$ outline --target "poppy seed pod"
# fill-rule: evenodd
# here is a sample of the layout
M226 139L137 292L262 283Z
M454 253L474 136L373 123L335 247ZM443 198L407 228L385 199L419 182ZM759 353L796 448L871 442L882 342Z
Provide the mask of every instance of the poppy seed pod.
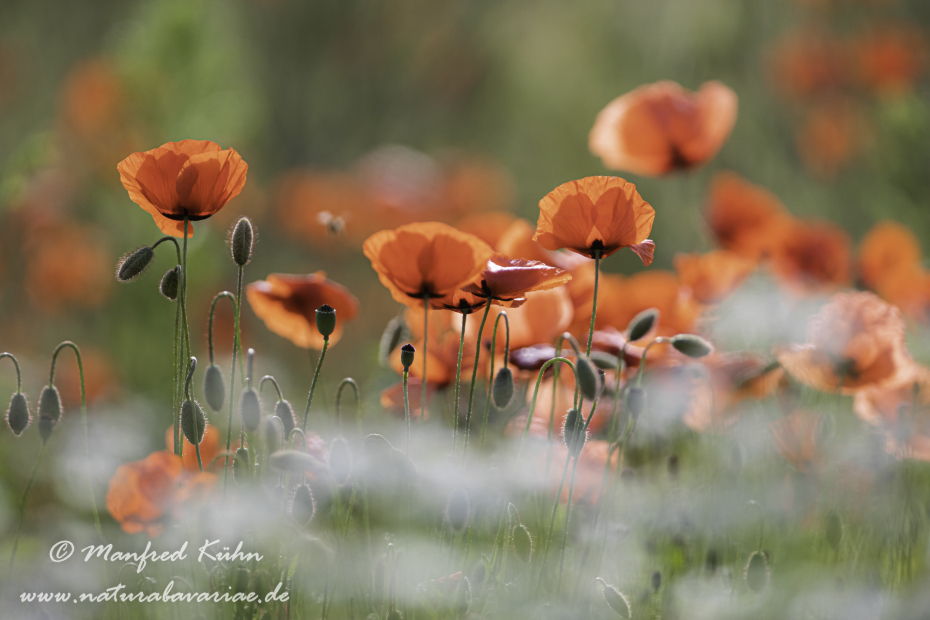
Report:
M25 395L18 391L12 396L6 416L7 423L15 435L18 436L27 428L31 420L28 404Z
M408 343L401 347L401 363L406 373L414 362L416 349L412 344Z
M329 336L333 333L336 327L336 310L331 306L325 304L316 309L315 315L317 328L319 332L324 338L324 340L328 340Z
M126 283L135 279L143 273L151 263L154 256L154 251L152 247L148 246L144 246L123 257L118 265L117 270L116 279L120 282Z
M292 405L286 400L280 400L276 403L274 415L280 419L283 425L285 438L289 437L291 432L296 426L296 418Z
M629 342L634 342L639 340L646 336L653 328L657 322L659 317L659 310L655 308L651 308L643 311L636 315L630 322L627 329Z
M529 563L532 557L534 547L532 537L526 527L522 524L517 524L512 531L512 539L515 552L518 558L524 563Z
M216 364L211 363L206 370L204 378L204 395L209 406L213 411L218 412L222 409L225 399L225 389L222 371Z
M464 531L468 525L470 514L470 505L469 498L464 489L458 488L451 493L448 503L446 513L451 529L456 533L460 533Z
M626 400L626 406L627 410L634 420L638 419L645 409L646 399L646 393L644 389L639 387L632 387L627 391Z
M181 428L187 440L193 445L198 445L202 442L206 427L206 420L204 412L198 403L192 400L186 400L182 403L180 420Z
M713 346L706 340L698 336L690 334L680 334L671 338L670 343L676 350L685 355L692 358L700 358L708 355L713 352Z
M387 325L382 335L379 347L379 362L384 366L388 366L388 359L390 355L397 347L405 336L409 336L409 331L403 317L394 317Z
M568 411L564 421L563 432L563 439L571 456L577 458L581 452L586 440L585 421L582 414L578 409L573 408Z
M254 432L258 429L261 418L261 403L257 392L254 388L250 388L243 391L240 400L240 415L243 426L250 432Z
M250 478L250 473L249 452L247 448L240 447L236 451L233 464L233 470L234 478L238 484L242 485L247 483Z
M249 263L252 254L253 242L253 228L250 220L246 217L242 217L237 223L234 228L231 235L230 242L231 255L235 263L241 267Z
M330 450L329 461L329 465L334 481L340 486L344 486L348 481L352 472L352 460L350 451L347 442L340 437L333 440Z
M505 367L500 369L495 378L493 384L493 398L494 404L497 409L503 409L509 405L514 395L514 380L512 371L509 368Z
M631 608L628 599L615 587L599 579L602 582L603 588L602 594L608 606L620 617L629 620L632 615Z
M310 487L304 484L300 484L296 489L291 508L291 517L301 526L305 526L309 524L315 513L315 501Z
M263 427L264 450L266 454L271 454L281 448L283 432L283 424L281 420L275 416L271 416L265 420Z
M765 590L769 580L769 569L767 560L765 556L762 552L756 551L750 557L744 571L744 578L749 589L756 593L760 593Z
M180 277L180 266L176 266L164 273L159 285L159 293L171 301L176 301L178 296Z

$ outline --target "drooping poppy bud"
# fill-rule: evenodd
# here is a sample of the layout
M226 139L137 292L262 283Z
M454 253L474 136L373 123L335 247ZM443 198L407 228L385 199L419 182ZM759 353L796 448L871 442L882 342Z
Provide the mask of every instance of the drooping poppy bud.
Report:
M181 412L181 418L180 422L182 431L189 442L193 445L198 445L202 442L206 427L206 420L204 412L198 403L193 400L186 400L182 403Z
M401 363L406 373L414 362L416 349L412 344L408 343L401 347Z
M347 443L344 438L339 437L333 440L330 450L329 461L330 470L337 485L344 486L348 481L352 472L352 460L350 451Z
M576 366L577 378L581 394L585 400L593 401L599 397L602 387L600 379L596 368L589 358L583 355L579 355L576 361Z
M744 571L744 578L749 589L756 593L760 593L765 590L769 580L769 569L767 559L763 553L756 551L751 555Z
M250 466L250 456L247 448L241 447L236 450L233 465L233 470L234 478L237 484L244 485L251 479Z
M606 583L603 579L598 578L603 587L602 593L606 603L616 614L622 618L629 620L632 616L631 608L628 599L615 587Z
M234 228L231 235L230 242L231 255L235 263L241 267L249 263L251 258L253 245L253 228L250 220L246 217L242 217L237 223Z
M281 420L275 416L268 417L263 426L264 449L266 454L270 454L280 449L283 441L283 424Z
M512 539L515 552L518 558L524 563L529 563L534 549L533 540L527 528L522 524L517 524L512 531Z
M143 246L122 258L118 265L116 277L118 281L124 283L132 281L141 275L151 263L154 256L154 251L152 247L148 246Z
M582 450L586 440L585 420L582 414L578 409L573 408L568 411L564 421L563 432L563 439L571 456L577 458Z
M275 411L274 415L280 419L284 428L284 436L285 438L289 437L291 432L296 426L296 418L292 405L286 400L279 400L275 406Z
M25 395L18 391L12 396L6 416L7 423L15 435L18 436L26 429L31 421L31 417Z
M636 315L630 322L627 329L629 342L635 342L646 336L653 328L657 322L659 317L659 310L655 308L651 308L643 311Z
M324 338L324 340L328 340L329 336L335 331L336 325L336 310L328 304L325 304L316 309L315 315L317 328L319 332Z
M222 409L225 399L225 386L222 371L219 366L211 363L206 370L204 378L204 395L209 406L213 411L218 412Z
M591 360L598 369L605 370L614 370L618 368L620 362L617 357L609 353L601 351L592 351L590 358Z
M492 388L493 400L494 404L497 409L503 409L509 405L514 395L514 379L513 374L508 366L499 370L494 380Z
M302 527L308 525L312 519L315 513L315 501L310 487L304 484L302 484L297 487L291 508L291 517Z
M164 273L159 285L159 292L166 298L172 301L176 301L178 296L180 277L180 266L176 266Z
M56 387L50 385L44 387L40 395L37 411L39 419L38 423L40 436L45 444L62 415L62 405L59 392Z
M463 488L457 488L452 493L449 498L446 511L448 520L451 528L455 533L462 533L468 525L470 514L470 506L469 497Z
M671 338L670 343L676 350L685 355L692 358L700 358L708 355L713 352L713 346L706 340L698 336L690 334L680 334Z
M243 391L240 400L240 414L243 425L249 432L254 432L258 429L261 418L261 403L257 392L254 388L250 388Z

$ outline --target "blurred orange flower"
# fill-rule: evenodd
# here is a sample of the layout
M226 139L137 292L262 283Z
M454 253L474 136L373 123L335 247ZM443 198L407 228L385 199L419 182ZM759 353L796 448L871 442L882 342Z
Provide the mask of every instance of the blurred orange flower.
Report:
M114 397L119 388L116 371L111 360L105 352L90 346L82 346L82 359L86 398L88 405ZM77 404L81 402L81 394L80 371L77 364L68 363L57 365L56 378L56 383L64 403L69 404Z
M476 237L459 231L445 224L437 222L424 222L405 225L393 230L386 230L376 233L367 239L363 246L364 255L370 260L382 283L391 293L394 300L409 306L421 306L424 298L441 298L473 282L486 267L493 250L485 243Z
M674 258L674 265L681 285L694 300L702 304L712 304L720 302L736 290L755 268L755 261L725 250L716 250L703 254L677 254Z
M612 101L598 115L589 136L589 151L601 158L605 167L612 170L621 170L649 176L654 176L701 165L715 156L729 136L736 122L738 103L737 94L719 81L705 82L697 92L691 92L672 81L661 81L656 83L642 86Z
M124 112L124 95L122 85L110 64L104 59L93 59L79 64L69 73L63 85L61 99L63 120L68 129L72 130L82 138L89 139L110 131L113 124Z
M919 265L922 259L922 252L918 239L910 229L903 225L892 221L884 221L875 225L861 242L859 256L859 275L863 284L875 290L881 287L885 278L903 270Z
M847 99L831 99L817 104L807 111L807 115L796 134L796 145L802 161L813 174L829 179L839 173L843 168L864 151L870 138L871 131L869 122L854 102Z
M845 394L852 394L867 387L880 387L894 384L910 374L914 363L905 345L905 328L900 310L868 292L836 293L808 323L808 340L806 344L785 346L776 351L779 362L792 377L804 384L825 392L840 391Z
M610 458L610 464L608 468L608 456L610 452L610 445L607 441L590 439L586 442L578 459L572 498L572 504L593 504L597 499L606 469L612 474L617 467L619 451L614 451ZM545 470L547 462L549 466L548 475L550 492L554 495L558 490L565 461L568 455L567 446L561 441L555 441L552 446L551 459L547 454L546 450L542 450L538 456L539 469ZM562 489L561 502L568 502L569 484L566 482Z
M856 66L858 78L865 87L881 95L890 96L900 95L911 90L925 68L928 45L925 34L919 29L909 25L886 24L868 29L854 39L852 45L853 51L852 55Z
M794 219L787 227L772 252L770 266L774 274L791 286L801 291L820 291L834 289L848 285L851 278L851 258L850 241L845 231L830 222L822 221L806 222Z
M303 348L322 349L325 340L316 327L315 311L321 306L327 304L335 309L337 318L336 328L330 336L330 344L335 344L341 337L346 321L354 319L358 311L358 301L346 288L326 278L323 271L308 275L270 274L264 281L256 281L246 286L246 296L253 311L271 331Z
M573 252L551 251L544 248L534 239L536 229L529 221L522 219L515 219L501 234L495 247L496 251L507 256L538 261L547 264L553 265L561 269L571 270L580 265L591 260Z
M487 324L493 326L495 319L502 311L506 311L510 326L510 346L513 350L538 344L551 343L570 326L574 311L566 286L547 290L528 293L524 305L513 308L492 307ZM499 324L496 346L496 353L501 356L506 339L506 330L503 318ZM470 323L466 328L475 332L469 336L476 336L477 326ZM487 327L484 334L485 341L491 341L491 332Z
M629 277L602 274L598 315L596 319L596 329L612 327L621 332L625 330L634 316L647 309L656 308L661 312L655 336L668 336L692 332L701 309L682 289L678 278L673 272L659 270L652 270L635 274ZM587 328L579 321L579 317L590 316L590 302L586 302L583 306L575 308L576 321L572 328L573 332L585 333ZM655 351L655 355L661 355L660 350ZM639 344L647 344L645 339Z
M219 145L210 141L185 140L178 142L170 142L150 151L133 153L118 165L122 183L128 192L131 199L152 216L159 228L165 235L184 236L183 220L196 221L206 219L218 211L240 193L245 184L248 166L234 149L222 150ZM192 234L192 226L188 224L188 234Z
M748 258L758 260L768 255L780 238L782 226L791 220L791 216L776 196L764 188L749 182L733 172L722 172L714 176L709 192L707 214L708 225L722 247Z
M405 414L403 390L403 382L399 382L381 391L380 402L382 408L402 418ZM408 377L408 401L411 419L419 419L421 410L422 386L421 379L413 377ZM423 408L424 414L427 419L429 418L429 409ZM428 384L428 398L434 387Z
M772 81L779 92L786 97L792 99L803 98L841 87L847 79L846 47L842 42L828 32L820 29L802 28L791 32L782 38L774 47L770 64Z
M429 335L426 368L428 386L442 387L453 382L455 377L459 352L460 334L460 321L451 320L454 315L430 309L429 322ZM423 308L408 307L405 312L405 320L411 331L414 339L412 343L416 349L417 360L409 371L410 377L421 378L423 373L422 357L423 351ZM463 347L462 368L463 376L474 367L474 357L476 346L475 339L466 333ZM398 374L404 373L400 358L401 352L398 347L389 358L390 367Z
M517 219L509 213L491 211L476 213L464 217L455 224L455 228L462 232L474 235L493 248L497 246L502 236ZM510 256L506 251L500 253Z
M596 176L564 183L545 196L539 203L540 213L534 238L546 250L567 249L593 259L596 254L604 258L627 246L635 252L647 266L653 261L655 243L648 239L656 212L639 194L634 185L619 177Z
M822 449L824 438L824 415L804 410L796 410L790 414L771 424L770 427L777 451L784 459L794 466L796 470L802 473L813 473L817 471L823 461Z
M130 462L119 467L110 481L106 499L108 511L129 535L145 531L152 538L164 531L167 521L190 499L202 499L217 482L215 474L198 472L194 474L186 473L182 467L181 458L167 451L154 452L141 461Z
M911 458L930 462L930 370L923 367L915 366L911 374L894 386L878 388L867 388L857 393L854 399L853 409L858 417L882 430L886 437L886 451L900 458Z
M220 430L213 425L207 424L200 447L201 461L206 472L214 458L220 451ZM182 465L185 470L195 472L200 471L195 448L185 437L183 443ZM165 433L166 448L169 453L174 453L174 430L173 426L167 429Z

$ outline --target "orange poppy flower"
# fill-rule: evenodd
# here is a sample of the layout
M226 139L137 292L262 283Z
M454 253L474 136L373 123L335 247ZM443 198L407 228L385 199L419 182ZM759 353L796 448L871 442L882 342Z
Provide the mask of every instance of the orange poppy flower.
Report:
M861 242L859 256L859 275L863 284L874 290L880 288L887 277L919 265L922 259L922 252L918 239L910 229L903 225L892 221L884 221L875 225Z
M443 173L443 197L451 212L467 219L478 218L482 215L489 216L487 221L500 227L506 210L512 208L516 194L513 181L508 171L497 162L466 154L455 154L441 158ZM458 226L464 232L475 234L493 246L493 242L474 231Z
M755 261L725 250L717 250L702 254L677 254L674 258L674 264L681 286L688 290L692 298L701 304L712 304L720 302L738 288L755 268Z
M829 179L835 177L843 168L864 151L870 138L871 130L868 120L853 100L843 99L825 101L809 109L806 118L796 133L797 148L802 161L809 171L818 176Z
M708 225L721 246L744 257L757 260L771 253L781 234L781 228L792 218L776 196L764 188L749 182L733 172L722 172L714 176L710 187L706 217Z
M324 271L308 275L270 274L264 281L256 281L246 286L246 296L253 311L271 331L291 341L300 348L322 349L325 340L317 328L315 315L316 309L325 304L336 309L337 320L335 329L329 338L330 344L335 344L341 337L345 322L354 319L358 311L358 301L345 287L326 279Z
M180 510L189 499L204 497L217 481L215 474L198 472L194 474L185 473L179 456L166 451L154 452L141 461L130 462L119 467L110 481L106 499L107 508L115 520L119 522L124 531L131 534L144 532L153 538L163 532L169 518Z
M777 451L783 458L794 466L796 470L802 473L816 472L819 468L823 461L822 447L824 436L824 415L804 410L796 410L790 414L771 424L770 427Z
M534 239L535 227L525 219L515 219L501 234L495 247L498 252L507 256L532 260L552 265L561 269L571 270L591 260L573 252L554 251L546 250Z
M359 244L369 235L381 227L378 219L372 217L369 199L357 179L350 174L310 170L286 172L276 181L274 199L277 221L282 232L293 238L310 241L316 246L323 246L328 250L341 247L347 240L354 245Z
M774 48L770 64L772 80L780 93L790 99L802 98L842 86L847 76L845 47L842 42L827 32L817 29L807 28L791 32L779 41Z
M503 308L494 306L490 311L486 327L483 338L486 342L490 340L494 322L501 312L505 310L510 326L510 346L512 351L518 349L538 344L551 343L567 330L572 321L574 310L566 287L559 287L548 290L534 292L526 294L526 302L518 307ZM497 354L502 354L506 339L505 322L502 318L499 324L495 349ZM470 323L467 327L469 336L475 337L477 333L477 326Z
M736 122L738 103L737 94L719 81L705 82L697 93L691 92L670 81L661 81L656 83L642 86L612 101L598 115L589 136L589 150L601 159L605 167L614 170L622 170L648 176L655 176L700 165L713 158L727 140Z
M838 390L845 394L852 394L867 387L880 387L894 384L910 373L914 363L904 343L905 327L900 310L868 292L837 293L808 323L808 343L788 346L776 351L777 358L786 371L801 383L825 392L834 392Z
M200 447L201 460L206 471L216 455L220 452L220 430L207 423ZM185 470L196 472L200 471L195 448L185 437L183 446L182 465ZM174 430L173 426L167 429L165 433L166 448L168 452L174 454Z
M540 213L534 238L546 250L567 249L590 258L597 256L604 258L627 246L635 252L647 267L653 260L655 243L647 238L652 228L655 211L639 194L634 185L619 177L596 176L564 183L545 196L539 203Z
M561 286L571 280L571 275L565 271L540 262L520 258L514 259L496 253L488 260L486 268L473 283L462 288L465 292L491 301L496 305L511 307L520 305L526 300L525 295L532 292L552 289Z
M210 141L185 140L178 142L170 142L150 151L133 153L118 164L122 183L132 200L152 216L159 228L165 235L184 236L183 220L196 221L206 219L218 211L240 193L245 184L248 166L234 149L222 150L219 145ZM192 226L188 223L188 235L192 234Z
M904 94L911 90L925 68L928 48L926 37L920 29L905 25L889 24L866 30L853 41L853 57L860 81L867 88L881 95L892 96Z
M858 417L884 431L886 438L886 451L899 457L930 461L930 370L922 367L915 366L910 376L903 378L897 385L881 388L866 388L855 395L853 409Z
M502 236L506 232L516 219L512 214L494 211L477 213L464 217L455 224L455 228L462 232L474 235L492 247L496 247ZM506 252L500 252L508 255Z
M363 246L364 255L370 260L382 283L391 293L394 300L409 306L421 306L424 298L441 298L473 282L487 266L487 261L494 252L488 245L476 237L459 231L445 224L437 222L424 222L405 225L393 230L386 230L376 233L367 239Z
M848 285L851 278L851 258L850 241L845 231L829 222L807 222L796 220L789 225L772 252L770 267L774 274L787 283L802 291L817 291L833 289Z

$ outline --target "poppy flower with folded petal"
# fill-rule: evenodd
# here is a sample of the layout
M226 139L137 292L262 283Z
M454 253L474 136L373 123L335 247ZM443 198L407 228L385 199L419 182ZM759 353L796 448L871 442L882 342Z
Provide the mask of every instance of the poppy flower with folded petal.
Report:
M716 250L703 254L677 254L674 258L674 264L681 286L687 289L693 299L702 304L712 304L720 302L740 286L755 267L755 262L732 252L724 250Z
M329 338L330 344L335 344L340 339L346 321L354 319L358 311L358 301L346 288L326 278L323 271L308 275L270 274L264 281L253 282L246 287L246 296L255 314L262 319L271 331L290 340L296 345L303 348L322 349L324 340L316 325L316 309L325 304L336 309L337 320L335 329Z
M673 81L662 81L642 86L610 102L598 115L589 135L589 150L601 159L605 167L612 170L622 170L648 176L655 176L698 166L713 158L727 140L736 122L738 99L734 91L718 81L710 81L703 84L698 92L690 92Z
M864 388L893 385L911 372L914 362L905 345L905 326L900 310L868 292L836 293L808 323L808 341L804 344L783 347L776 351L776 355L783 368L794 378L804 384L825 392L840 392L851 395Z
M122 183L132 200L152 216L161 231L165 234L179 237L184 235L184 220L191 222L205 219L216 213L241 191L245 185L248 166L233 148L224 150L213 141L185 140L178 142L170 142L150 151L133 153L118 164ZM188 224L188 235L192 234L192 226Z
M423 298L438 298L443 297L473 282L487 266L487 261L493 253L491 247L473 235L463 233L448 225L437 222L422 222L405 225L393 230L380 231L367 239L363 246L364 255L370 260L382 283L391 293L394 300L409 306L422 306Z
M634 251L647 266L652 262L655 246L654 242L648 238L656 212L640 195L633 184L619 177L595 176L569 182L561 185L544 197L539 203L540 213L534 238L546 250L567 249L590 258L604 258L626 247Z
M485 269L474 283L462 287L464 292L492 301L496 305L511 307L519 306L526 300L525 295L531 292L553 289L567 283L572 279L568 272L541 262L519 258L515 259L496 253L488 261Z
M780 237L785 224L793 219L776 196L764 188L749 182L731 171L716 174L711 182L706 213L707 223L720 245L725 249L754 260L758 260L770 254Z

